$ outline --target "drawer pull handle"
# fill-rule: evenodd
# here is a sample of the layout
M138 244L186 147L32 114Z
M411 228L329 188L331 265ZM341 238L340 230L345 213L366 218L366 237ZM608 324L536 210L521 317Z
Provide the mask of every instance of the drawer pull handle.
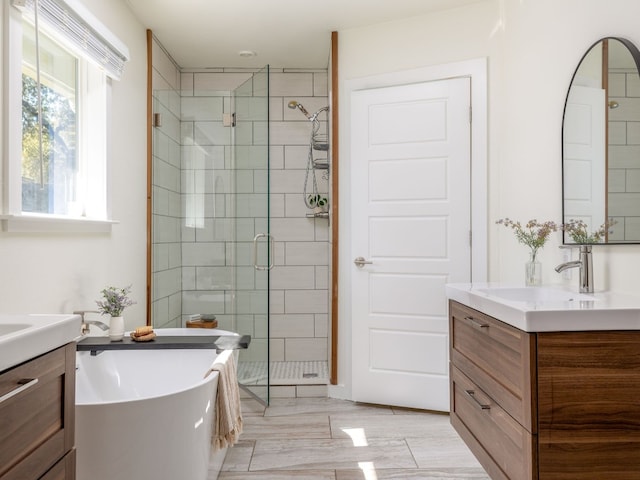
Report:
M468 316L464 318L466 319L465 320L469 322L474 328L481 329L489 328L489 323L482 322L478 320L477 321L474 317Z
M465 392L481 410L490 410L491 406L487 404L482 404L475 396L475 391L473 390L465 390Z
M0 397L0 403L1 403L18 394L30 388L39 382L37 377L33 379L22 379L17 382L18 387L11 391Z

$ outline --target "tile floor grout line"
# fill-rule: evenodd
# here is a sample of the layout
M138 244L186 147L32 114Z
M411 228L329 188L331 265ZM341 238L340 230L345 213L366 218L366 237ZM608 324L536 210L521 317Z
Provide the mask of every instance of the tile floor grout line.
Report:
M253 440L252 444L253 444L250 456L249 457L249 461L247 467L247 472L251 472L251 465L252 465L256 449L258 439L257 438ZM261 417L265 419L265 415L267 408L268 410L268 406L267 405L263 410Z
M405 437L402 439L406 446L416 466L415 465L415 469L419 469L420 467L418 462L416 458L415 457L414 453L409 444L406 437Z

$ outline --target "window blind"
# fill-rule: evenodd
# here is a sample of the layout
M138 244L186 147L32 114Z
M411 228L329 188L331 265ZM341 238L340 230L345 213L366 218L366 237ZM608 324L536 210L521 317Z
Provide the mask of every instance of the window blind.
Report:
M78 2L73 0L37 0L39 21L46 25L50 31L64 40L66 44L78 54L95 63L104 70L106 74L115 79L120 79L123 72L125 63L129 60L128 48L96 18ZM12 4L33 18L36 0L12 0Z

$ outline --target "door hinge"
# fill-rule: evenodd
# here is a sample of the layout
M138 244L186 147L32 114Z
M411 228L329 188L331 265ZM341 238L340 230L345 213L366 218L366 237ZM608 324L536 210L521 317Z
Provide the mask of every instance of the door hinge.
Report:
M469 245L472 246L472 232L470 229L469 234Z
M234 113L224 113L223 116L223 126L226 127L235 127L236 125L236 114Z
M469 122L471 125L472 121L472 108L473 107L469 106Z

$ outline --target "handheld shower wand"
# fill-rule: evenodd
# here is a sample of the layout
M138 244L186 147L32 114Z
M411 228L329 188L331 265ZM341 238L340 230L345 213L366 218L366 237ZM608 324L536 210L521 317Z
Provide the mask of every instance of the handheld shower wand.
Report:
M303 105L294 100L293 100L288 103L288 107L291 109L295 109L298 108L306 117L310 119L312 117L311 116L308 111L307 111Z

